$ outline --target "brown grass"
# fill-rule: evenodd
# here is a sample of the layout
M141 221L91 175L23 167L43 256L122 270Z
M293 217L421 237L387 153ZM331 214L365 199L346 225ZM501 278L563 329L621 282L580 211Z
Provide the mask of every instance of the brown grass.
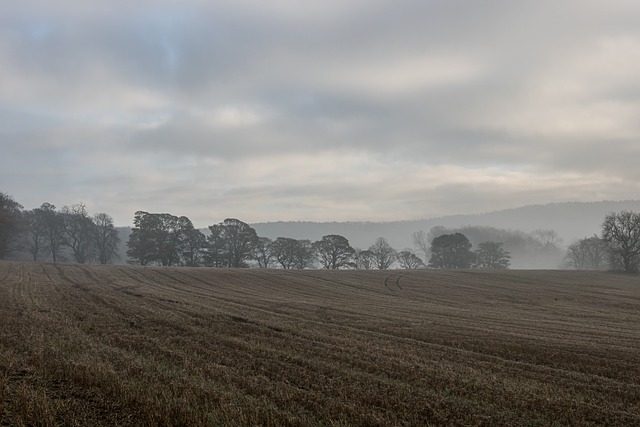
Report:
M230 425L300 426L547 425L640 425L640 277L599 273L539 271L270 271L115 267L0 262L0 426L63 425Z

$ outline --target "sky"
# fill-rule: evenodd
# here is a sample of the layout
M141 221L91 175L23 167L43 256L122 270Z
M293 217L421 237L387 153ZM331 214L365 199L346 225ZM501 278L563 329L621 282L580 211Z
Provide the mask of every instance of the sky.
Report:
M196 226L205 227L231 217L248 222L283 221L383 221L419 219L452 214L470 214L539 203L640 199L640 3L636 0L485 0L314 0L47 1L0 2L0 188L29 210L48 202L60 207L83 202L90 213L107 212L118 225L131 225L136 210L188 216Z

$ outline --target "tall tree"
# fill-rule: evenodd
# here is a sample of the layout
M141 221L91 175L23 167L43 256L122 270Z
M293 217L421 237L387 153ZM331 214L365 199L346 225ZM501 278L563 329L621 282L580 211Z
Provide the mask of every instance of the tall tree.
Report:
M274 257L272 248L273 242L272 240L266 237L259 237L254 247L252 252L252 256L258 263L259 268L269 268L272 264Z
M127 254L130 263L137 263L144 266L156 261L159 257L158 252L157 231L160 227L159 219L157 215L142 211L137 211L134 216L134 226L127 242Z
M299 242L295 239L291 238L279 237L272 243L272 253L277 262L281 265L283 269L292 269L296 267L297 258L296 256L299 246Z
M199 238L195 232L192 222L185 216L178 217L167 213L150 213L142 211L137 211L134 217L134 227L129 237L127 254L132 261L144 265L155 262L163 266L170 266L184 263L185 241L189 238L196 239L190 242L195 245ZM191 260L195 261L196 253L187 255Z
M157 218L155 233L157 248L157 258L162 266L169 266L177 264L179 260L178 248L180 239L179 218L171 214L165 213L161 213L159 214L154 214Z
M202 232L194 227L190 220L185 217L180 217L180 240L179 245L180 263L185 266L194 267L201 265L206 245L206 238Z
M415 254L408 250L400 251L397 256L397 260L401 268L406 269L418 269L424 267L424 262Z
M0 259L5 259L15 248L15 244L20 236L21 228L21 211L24 207L16 202L10 195L0 192Z
M611 213L606 216L602 225L602 238L607 244L610 249L613 256L619 260L625 272L637 272L640 261L640 214L629 211L623 211L616 213Z
M96 252L96 258L100 264L109 264L113 262L114 258L118 257L118 250L119 236L114 224L112 217L105 213L98 213L93 217L94 225L94 236Z
M311 241L306 239L296 240L294 255L294 268L299 269L314 268L315 255Z
M375 265L378 269L383 270L388 269L395 262L397 254L395 250L387 241L384 237L379 237L369 249L372 254Z
M470 268L473 261L474 255L471 251L471 244L467 238L461 233L445 234L433 239L431 246L431 257L428 265L433 268L452 269L457 269Z
M497 242L489 241L478 244L478 249L474 250L475 258L474 267L482 269L508 269L510 264L511 257L508 251L504 250L502 246L503 242Z
M33 256L33 261L37 261L39 256L47 255L48 249L48 230L46 226L45 215L47 214L40 208L35 208L35 209L23 212L23 221L25 228L25 244L27 251Z
M95 225L92 219L89 215L83 203L75 204L70 207L65 206L62 210L63 225L62 238L63 244L67 246L71 249L74 260L78 263L83 264L92 261L95 255L95 242L94 238L95 234Z
M56 210L55 205L45 202L40 206L41 214L41 218L47 231L47 241L46 245L51 256L54 263L58 261L63 243L64 225L64 220L62 214Z
M338 235L327 235L322 237L322 239L313 243L313 249L314 249L318 259L325 269L336 269L353 266L353 258L355 251L344 236Z
M425 260L430 257L430 246L432 238L429 233L428 233L423 230L420 230L413 233L412 236L414 245L423 255Z
M234 268L247 267L246 261L251 259L253 249L257 242L258 238L256 231L246 223L237 219L229 218L219 224L209 227L213 235L215 229L222 243L223 253L226 262L226 266Z
M225 242L222 235L222 229L217 225L208 226L210 232L206 239L207 241L206 250L204 255L205 265L209 267L225 267L227 261L225 249Z
M375 268L375 258L373 253L369 250L361 250L357 249L354 256L355 265L357 269L361 269L368 270Z

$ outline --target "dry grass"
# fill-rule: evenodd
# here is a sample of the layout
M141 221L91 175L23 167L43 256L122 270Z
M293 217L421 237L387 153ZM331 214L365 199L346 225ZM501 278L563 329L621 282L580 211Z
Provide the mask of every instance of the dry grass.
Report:
M184 269L86 266L4 262L0 263L0 425L172 425L359 426L488 425L640 425L640 277L597 273L537 271L469 272L423 271L283 271Z

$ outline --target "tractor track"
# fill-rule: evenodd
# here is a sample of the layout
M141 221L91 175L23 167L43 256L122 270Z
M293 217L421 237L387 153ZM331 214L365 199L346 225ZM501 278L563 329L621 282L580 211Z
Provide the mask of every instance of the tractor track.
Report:
M391 284L395 285L396 288L402 291L403 289L400 284L400 281L403 276L401 275L393 274L386 277L384 282L384 286L390 291L394 292L397 290L393 288L392 289ZM395 277L395 280L392 279Z

